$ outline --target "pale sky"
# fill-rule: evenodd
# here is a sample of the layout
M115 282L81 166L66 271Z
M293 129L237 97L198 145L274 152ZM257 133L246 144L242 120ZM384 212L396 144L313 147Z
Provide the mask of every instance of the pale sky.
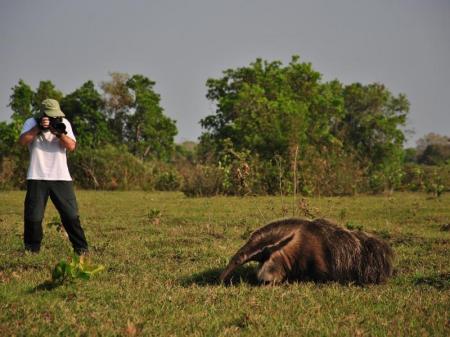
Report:
M430 131L450 136L450 0L226 0L140 0L0 0L0 120L8 120L11 113L8 105L12 87L22 78L35 89L40 80L50 80L67 95L89 80L97 84L109 79L109 72L123 72L131 74L142 74L156 81L155 89L162 97L161 103L167 115L176 120L179 133L176 141L195 140L201 134L200 119L214 112L215 108L206 98L206 79L220 77L223 70L247 65L259 57L270 61L279 60L286 64L294 54L300 55L302 61L312 62L313 68L323 74L323 80L337 79L346 84L357 82L365 84L376 82L384 83L394 94L405 93L412 104L408 127L416 132L408 141L408 146L414 146L417 139Z

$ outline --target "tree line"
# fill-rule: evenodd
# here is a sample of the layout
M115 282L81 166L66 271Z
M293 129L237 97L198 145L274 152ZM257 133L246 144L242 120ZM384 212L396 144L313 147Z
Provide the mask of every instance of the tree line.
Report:
M421 140L416 149L404 149L405 127L410 103L404 94L393 95L383 84L375 83L364 85L360 83L342 84L339 80L324 81L321 74L309 63L301 62L297 55L285 66L280 62L257 59L248 66L225 70L220 78L211 78L206 81L206 96L216 107L215 113L200 120L203 131L197 142L175 143L177 131L176 121L166 116L160 102L160 95L154 91L155 82L146 76L115 73L98 87L91 81L86 82L73 92L65 95L50 81L41 81L34 90L22 79L12 89L9 106L12 111L11 122L0 122L0 189L24 187L28 153L16 144L23 123L27 118L39 115L40 102L46 98L57 99L72 125L77 138L78 150L70 156L69 165L76 184L83 188L110 189L135 189L182 190L188 195L231 194L235 195L289 193L297 192L307 195L340 195L368 192L391 191L395 189L432 190L437 193L449 188L450 137L431 134Z

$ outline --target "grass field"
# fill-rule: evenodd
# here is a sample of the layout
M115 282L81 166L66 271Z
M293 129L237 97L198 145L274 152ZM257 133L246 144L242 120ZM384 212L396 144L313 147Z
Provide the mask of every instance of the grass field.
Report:
M0 192L0 336L139 336L450 336L450 232L441 226L450 222L450 194L434 200L423 194L395 194L391 197L369 196L334 198L311 198L293 208L292 199L286 198L283 203L280 197L240 197L187 198L177 193L115 192L77 191L82 221L91 249L92 262L105 265L105 270L87 281L78 280L53 288L44 287L56 263L72 254L67 239L52 227L45 226L45 237L40 255L24 254L22 247L22 219L24 192ZM228 287L216 283L216 278L232 254L241 246L252 231L270 220L283 216L287 210L288 215L310 213L314 216L334 219L341 224L377 233L391 242L396 254L395 275L387 284L363 287L352 285L301 283L277 286L259 286L255 284L254 264L240 269L241 281ZM50 202L44 223L53 222L56 212Z

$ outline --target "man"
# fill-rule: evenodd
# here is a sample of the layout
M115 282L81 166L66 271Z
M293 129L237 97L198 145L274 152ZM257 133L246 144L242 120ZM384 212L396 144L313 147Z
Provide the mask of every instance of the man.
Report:
M66 151L74 151L76 146L76 140L70 124L61 110L58 101L51 99L45 99L40 106L42 115L40 119L30 118L25 121L19 140L20 145L27 145L30 153L30 162L27 175L27 192L25 200L24 221L24 243L26 251L39 252L43 235L42 222L48 197L50 198L60 214L61 220L76 253L80 255L88 252L88 245L79 219L78 208L71 178L67 164Z

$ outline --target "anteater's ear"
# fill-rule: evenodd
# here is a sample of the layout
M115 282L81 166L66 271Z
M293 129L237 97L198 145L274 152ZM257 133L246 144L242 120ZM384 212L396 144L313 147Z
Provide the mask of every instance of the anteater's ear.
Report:
M247 260L248 261L253 260L251 261L263 262L267 260L273 253L281 249L285 246L293 239L294 235L294 233L290 233L290 234L277 241L273 243L265 244L267 245L263 246L258 250L253 253L255 254L251 254Z
M293 232L288 235L287 235L280 240L271 245L268 245L267 248L271 253L271 254L276 251L281 249L289 243L293 238L295 233L294 234Z
M276 240L275 236L271 237L267 237L261 242L257 243L250 241L245 245L233 256L228 265L222 273L220 277L220 281L222 282L226 281L237 267L246 263L250 261L264 262L276 251L280 250L285 246L291 241L295 234L296 233L292 232L285 236L280 239Z

